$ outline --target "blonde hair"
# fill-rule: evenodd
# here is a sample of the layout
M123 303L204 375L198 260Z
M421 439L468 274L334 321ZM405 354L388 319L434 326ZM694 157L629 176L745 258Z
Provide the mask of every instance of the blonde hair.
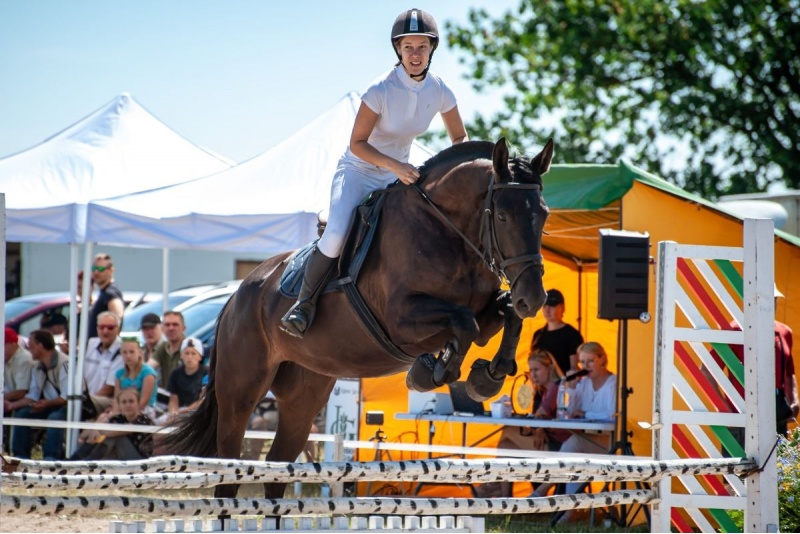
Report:
M551 353L547 350L535 349L529 353L527 360L529 367L532 362L537 362L549 369L549 382L554 382L560 378L560 369ZM544 392L544 387L537 384L533 384L534 389L543 394Z
M589 353L594 355L600 359L602 365L608 365L608 358L607 354L605 350L600 343L596 342L586 342L577 347L576 354L583 352Z
M138 389L134 387L129 387L121 389L116 395L116 399L119 403L119 399L123 396L122 395L126 393L131 393L136 397L137 405L139 400L140 395Z
M135 378L141 371L143 367L144 363L142 348L140 343L137 338L129 337L125 337L121 339L120 350L123 344L128 343L134 343L139 351L139 355L137 363L134 367L129 367L127 363L124 364L125 372L125 376L129 376Z

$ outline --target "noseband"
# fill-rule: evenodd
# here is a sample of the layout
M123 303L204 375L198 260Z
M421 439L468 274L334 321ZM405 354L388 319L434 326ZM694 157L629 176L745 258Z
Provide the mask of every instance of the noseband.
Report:
M506 259L500 248L497 240L493 212L494 190L501 189L536 190L541 192L541 185L517 182L497 183L493 180L488 189L485 206L481 216L479 236L483 251L470 240L432 201L416 182L412 185L442 220L448 224L483 261L488 269L503 282L507 283L512 290L516 282L525 271L532 267L538 267L544 272L543 257L541 253L528 254ZM508 277L504 270L509 266L527 262L512 279Z

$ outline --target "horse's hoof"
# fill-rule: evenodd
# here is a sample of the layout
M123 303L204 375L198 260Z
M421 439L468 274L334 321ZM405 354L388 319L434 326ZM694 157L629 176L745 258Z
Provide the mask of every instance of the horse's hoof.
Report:
M468 394L472 399L480 402L484 402L497 395L500 391L505 380L505 376L499 379L493 378L489 371L490 361L483 359L478 359L472 366L467 380L466 389Z
M424 392L430 391L442 385L443 384L436 384L433 379L433 372L437 361L433 355L428 353L420 356L414 361L407 374L406 380L406 384L409 390Z

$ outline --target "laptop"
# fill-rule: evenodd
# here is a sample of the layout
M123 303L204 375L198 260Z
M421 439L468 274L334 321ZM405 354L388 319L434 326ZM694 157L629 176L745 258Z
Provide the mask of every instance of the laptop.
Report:
M457 381L449 385L450 395L452 401L454 414L461 414L484 415L486 412L483 403L474 400L468 395L466 387L466 382L462 381Z

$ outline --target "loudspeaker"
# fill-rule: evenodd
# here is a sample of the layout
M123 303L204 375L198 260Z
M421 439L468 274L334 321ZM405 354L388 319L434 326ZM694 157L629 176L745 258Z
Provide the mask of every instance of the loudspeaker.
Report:
M600 246L598 276L598 317L604 319L624 319L639 318L642 313L647 311L648 307L649 279L649 234L603 229L600 233Z

